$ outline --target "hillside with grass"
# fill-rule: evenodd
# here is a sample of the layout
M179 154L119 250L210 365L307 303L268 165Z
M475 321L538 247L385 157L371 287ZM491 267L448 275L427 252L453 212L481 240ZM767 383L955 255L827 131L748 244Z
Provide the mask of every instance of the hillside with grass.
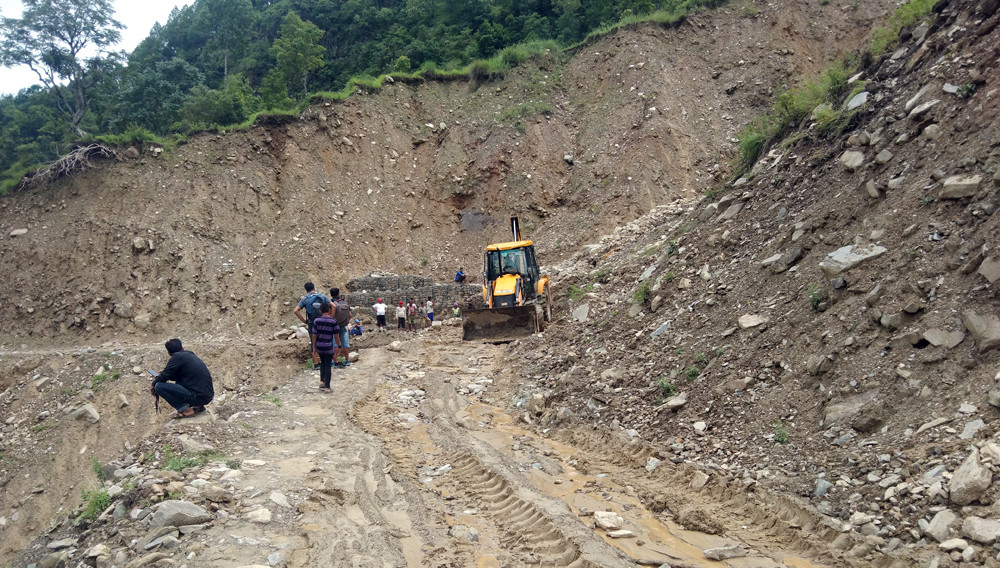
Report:
M233 0L199 0L173 11L166 23L156 25L133 52L126 55L101 51L96 57L84 56L76 44L100 48L119 31L109 6L93 0L74 4L61 0L51 10L77 14L73 20L48 20L45 12L0 20L0 65L29 64L47 80L18 94L0 96L0 112L5 126L0 131L0 195L20 186L24 176L86 142L171 144L204 129L226 129L251 122L260 114L301 113L315 96L338 97L381 84L387 75L402 81L469 79L479 82L493 80L539 50L557 51L583 45L618 27L639 22L675 22L689 14L723 4L721 0L603 0L591 2L521 2L474 0L456 3L434 0L377 2L362 0L340 3ZM46 64L57 56L71 63L59 67Z

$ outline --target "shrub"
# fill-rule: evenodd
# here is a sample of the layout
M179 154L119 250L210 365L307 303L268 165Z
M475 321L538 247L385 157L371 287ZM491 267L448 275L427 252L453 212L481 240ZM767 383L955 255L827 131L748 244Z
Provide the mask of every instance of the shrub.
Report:
M577 300L581 298L586 294L592 291L594 287L592 284L588 284L582 287L571 285L567 291L567 295L573 300Z
M697 378L700 374L700 369L696 366L692 365L685 371L685 375L688 381L692 381Z
M665 397L670 397L676 395L676 388L673 384L669 383L666 377L660 377L657 382L657 387L662 395Z
M826 291L819 285L815 283L810 283L807 288L807 293L812 309L816 310L826 297Z
M97 456L92 456L92 461L91 465L92 469L100 482L102 483L108 479L104 471L103 466L100 462L96 457Z
M634 294L633 298L636 304L644 304L649 298L651 294L651 288L649 282L643 282Z
M175 456L170 447L164 447L164 455L166 464L164 469L172 471L181 471L190 467L200 467L205 465L212 461L223 459L226 456L220 452L213 450L208 450L185 456Z
M786 444L789 440L789 434L787 430L783 425L781 421L779 421L774 424L774 441L780 444Z
M90 524L110 505L111 499L107 492L103 488L96 490L85 490L83 493L83 510L76 519L76 524Z

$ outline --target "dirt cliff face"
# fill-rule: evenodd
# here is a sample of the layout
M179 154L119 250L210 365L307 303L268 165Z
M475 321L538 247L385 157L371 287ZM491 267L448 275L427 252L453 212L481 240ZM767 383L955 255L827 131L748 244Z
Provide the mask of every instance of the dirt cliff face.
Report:
M653 205L697 194L724 179L734 152L733 134L749 119L769 107L774 93L813 75L842 50L854 48L886 13L890 2L867 2L855 9L787 2L766 5L751 3L692 18L676 27L638 26L582 46L573 54L559 54L523 65L498 81L475 86L463 81L388 85L380 91L311 107L298 120L268 120L247 131L203 134L158 157L146 148L138 158L125 157L50 186L10 195L0 203L3 288L0 292L0 334L14 341L121 341L200 333L219 336L270 329L286 316L306 279L328 287L375 269L448 278L456 266L477 267L483 243L506 238L506 217L512 210L521 213L526 235L537 240L543 262L552 264L603 233L648 211ZM25 236L8 236L15 229L29 229Z

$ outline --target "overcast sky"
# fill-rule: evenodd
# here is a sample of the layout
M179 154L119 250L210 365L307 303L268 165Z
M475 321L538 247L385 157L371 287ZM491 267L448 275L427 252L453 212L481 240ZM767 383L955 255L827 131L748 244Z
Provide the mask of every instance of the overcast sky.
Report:
M164 25L173 7L191 4L193 0L112 0L116 11L114 17L127 27L122 32L122 42L116 47L130 53L148 34L153 25L158 22ZM13 94L26 87L39 83L36 75L25 67L7 69L0 66L0 93ZM0 0L0 15L7 17L19 17L22 9L21 0Z

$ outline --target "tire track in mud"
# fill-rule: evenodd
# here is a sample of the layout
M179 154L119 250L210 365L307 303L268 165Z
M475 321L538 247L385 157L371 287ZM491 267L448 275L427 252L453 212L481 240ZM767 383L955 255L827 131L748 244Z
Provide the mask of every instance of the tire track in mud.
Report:
M579 568L601 568L602 564L596 564L584 558L580 550L567 535L531 503L519 496L517 491L502 477L487 467L473 455L465 453L451 454L450 459L453 469L446 478L446 485L453 491L453 495L462 495L464 500L481 507L481 511L489 515L502 534L501 542L506 549L526 554L523 563L544 566Z
M420 358L421 373L409 373L410 382L404 385L388 377L376 381L376 386L356 402L350 417L367 433L380 439L393 464L393 471L430 486L442 499L442 508L452 511L453 525L466 524L478 530L481 535L475 547L478 566L546 566L558 568L610 568L631 566L622 553L593 534L593 530L578 519L562 501L542 495L505 455L472 436L468 430L457 425L456 412L468 405L468 401L457 395L451 382L460 366L459 360L468 361L471 348L457 348L453 345L440 345L424 351ZM434 415L409 426L401 426L392 406L396 392L410 388L427 388L429 398L421 406L422 412ZM402 366L417 364L412 358L397 361ZM428 471L439 471L428 478Z

